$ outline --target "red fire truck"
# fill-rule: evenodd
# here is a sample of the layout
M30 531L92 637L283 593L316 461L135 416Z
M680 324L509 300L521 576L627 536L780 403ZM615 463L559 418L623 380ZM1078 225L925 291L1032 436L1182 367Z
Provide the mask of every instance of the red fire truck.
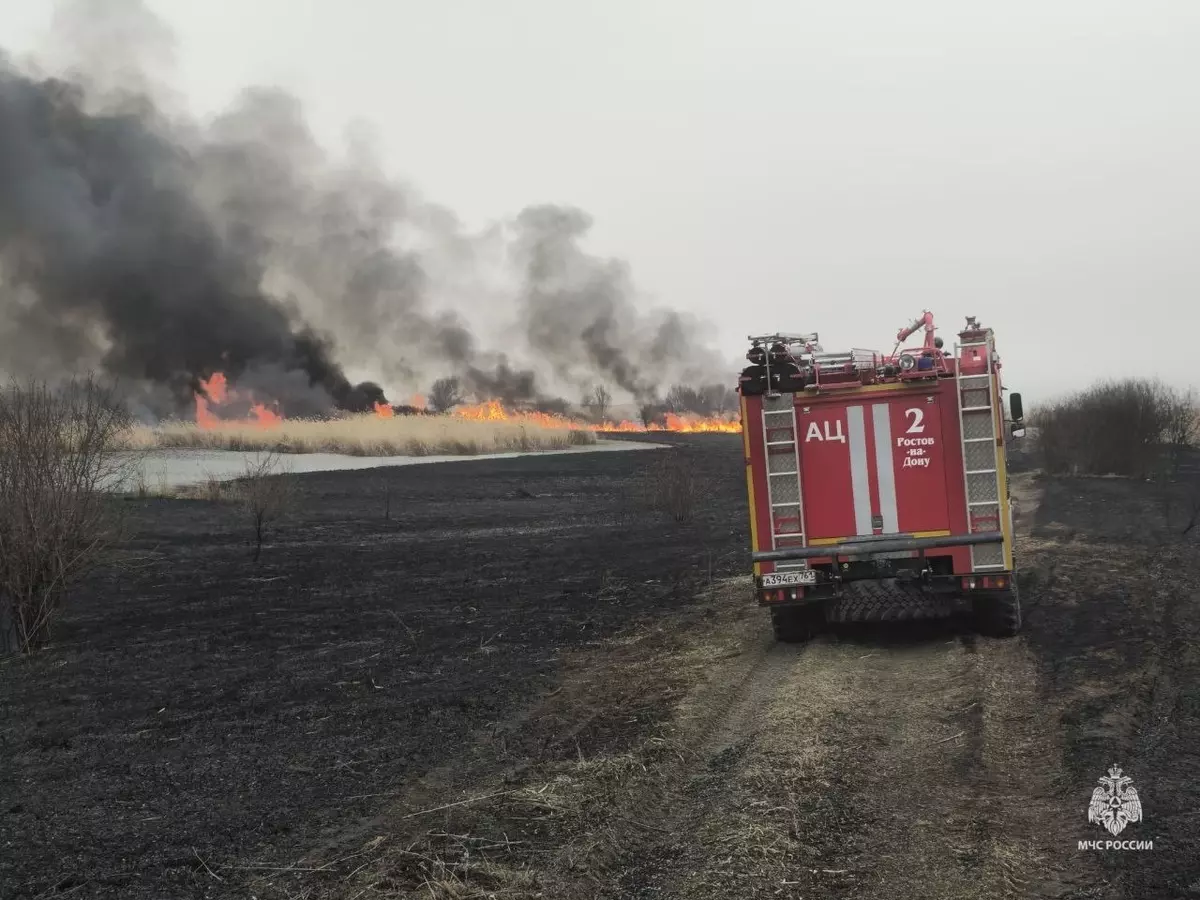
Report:
M965 610L973 615L977 631L994 636L1014 636L1021 626L1006 459L1009 436L1024 433L1021 395L1012 392L1006 418L994 332L969 316L950 353L936 331L929 311L898 333L892 353L859 350L824 352L815 333L750 336L749 366L740 374L739 387L749 502L754 582L757 601L770 609L777 639L790 642L807 640L827 622L939 617ZM923 345L904 349L905 341L923 329Z

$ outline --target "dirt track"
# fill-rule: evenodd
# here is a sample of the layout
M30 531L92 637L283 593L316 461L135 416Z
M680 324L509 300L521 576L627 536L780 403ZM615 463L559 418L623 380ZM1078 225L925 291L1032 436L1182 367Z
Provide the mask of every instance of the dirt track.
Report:
M682 437L708 487L700 520L688 527L662 523L630 497L655 453L613 454L609 460L540 461L537 479L515 462L485 463L473 474L398 473L413 534L430 532L436 506L415 501L455 489L468 500L454 518L474 536L461 550L465 593L479 594L483 570L499 583L490 603L470 604L418 586L436 575L444 545L415 543L403 560L408 596L343 595L385 640L312 632L336 626L307 606L308 643L295 640L296 616L265 617L257 626L280 641L255 666L209 671L206 690L226 699L197 706L197 724L254 699L245 721L260 737L227 738L226 761L197 725L193 752L171 756L169 743L141 749L136 774L107 782L128 795L170 783L188 784L208 833L191 829L186 808L157 839L172 848L153 869L155 834L82 773L48 764L63 752L49 740L6 726L4 752L17 761L18 780L5 777L0 896L32 896L56 883L78 896L351 897L794 897L927 898L1000 897L1152 898L1200 896L1200 550L1164 533L1161 511L1141 486L1113 480L1016 480L1026 629L1013 641L973 638L961 622L836 631L804 647L773 644L765 613L748 604L739 444L720 436ZM1120 836L1155 843L1148 851L1079 851L1077 841L1108 837L1085 817L1092 789L1113 762L1133 777L1146 816ZM329 655L345 656L330 670L361 673L319 696L335 731L305 740L280 711L316 703L294 685L263 697L264 665L309 672ZM72 873L38 829L89 798L118 834L107 843L86 816L70 839L81 842ZM304 577L355 558L331 505L304 533L327 543ZM542 560L537 526L563 537L573 523L579 535L554 563ZM506 556L487 550L498 504L520 512L501 535ZM267 834L233 804L271 810L285 829ZM16 674L18 700L33 703L26 679L56 667L41 661ZM346 504L363 503L354 474L335 481ZM358 568L371 572L384 561L359 542ZM52 709L49 726L68 742L81 740ZM128 855L137 834L142 875L111 855ZM569 595L536 579L569 571ZM677 571L664 581L655 564L670 555ZM163 663L142 659L143 682ZM373 653L398 659L354 667ZM383 632L391 610L406 626ZM511 503L514 488L538 496ZM252 781L238 774L254 758Z

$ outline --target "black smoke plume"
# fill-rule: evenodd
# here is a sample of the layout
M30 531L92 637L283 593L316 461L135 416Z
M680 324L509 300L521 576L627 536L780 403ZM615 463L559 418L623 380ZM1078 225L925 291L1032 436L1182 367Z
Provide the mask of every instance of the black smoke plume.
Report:
M566 409L557 392L577 396L603 383L642 405L657 403L669 384L733 379L717 356L702 346L699 326L677 311L643 309L625 264L592 256L581 247L592 222L583 211L553 206L530 206L505 226L470 235L452 215L383 173L366 133L355 135L344 158L333 158L313 137L297 99L275 88L249 88L213 124L201 125L179 110L165 75L173 38L140 3L79 0L60 7L58 63L52 74L0 56L0 368L11 374L55 375L92 367L119 377L155 416L188 411L201 380L220 370L237 389L278 400L288 416L370 409L386 392L419 392L440 376L454 376L473 397L544 409ZM500 328L472 326L484 307L501 320ZM351 379L344 368L351 362L368 380ZM128 66L112 68L113 45Z

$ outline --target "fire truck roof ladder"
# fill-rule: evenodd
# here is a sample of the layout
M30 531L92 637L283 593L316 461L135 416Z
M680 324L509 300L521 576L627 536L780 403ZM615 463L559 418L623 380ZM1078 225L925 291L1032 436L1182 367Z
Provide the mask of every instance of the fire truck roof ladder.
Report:
M955 343L955 354L959 361L956 367L956 377L964 469L967 522L971 533L1000 531L1000 503L999 454L1004 451L997 432L996 393L994 389L996 376L994 338L990 329L980 329L972 316L964 334L983 332L982 339ZM1005 552L1002 544L990 543L971 546L972 570L1005 569ZM963 374L963 350L982 348L985 354L985 369L979 374Z

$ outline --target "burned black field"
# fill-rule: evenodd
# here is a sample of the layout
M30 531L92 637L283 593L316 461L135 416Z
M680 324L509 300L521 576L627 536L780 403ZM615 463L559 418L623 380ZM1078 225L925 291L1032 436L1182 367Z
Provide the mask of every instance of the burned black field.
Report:
M833 630L802 646L774 643L766 613L749 602L747 510L740 435L657 435L670 448L537 456L298 476L295 510L253 563L248 525L229 504L198 500L130 500L126 558L77 590L49 648L33 657L0 661L0 898L203 898L366 900L373 898L622 898L811 897L959 899L971 896L1122 900L1195 896L1200 889L1196 841L1200 731L1200 552L1148 485L1125 479L1049 478L1028 470L1013 477L1025 629L1010 641L973 635L953 623ZM1145 813L1120 838L1154 843L1144 851L1081 851L1077 843L1108 836L1086 817L1093 787L1113 763L1133 776ZM696 505L680 522L661 507L659 488L684 472Z
M554 682L559 652L600 639L635 619L687 604L702 578L746 571L748 531L739 435L663 436L678 449L543 456L297 476L300 492L294 515L268 541L259 564L251 563L247 529L235 511L207 501L129 500L132 559L78 590L48 652L3 666L4 720L0 733L0 897L18 898L77 887L87 896L188 896L200 860L287 862L338 829L372 813L402 780L451 756L481 724L502 718ZM663 453L686 453L702 495L691 522L680 524L650 509L653 473Z

